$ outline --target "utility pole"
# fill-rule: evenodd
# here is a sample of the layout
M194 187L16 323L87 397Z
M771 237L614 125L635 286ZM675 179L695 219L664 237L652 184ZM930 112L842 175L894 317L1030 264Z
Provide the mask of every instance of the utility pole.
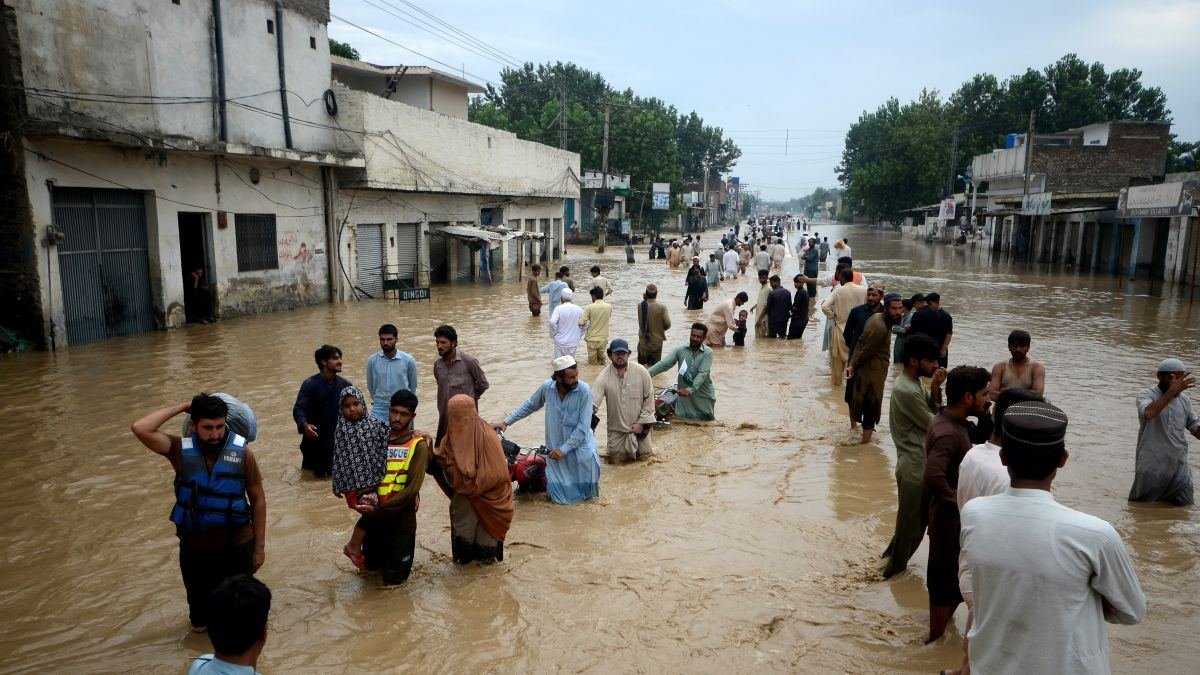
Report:
M704 226L702 229L706 231L709 224L710 225L708 196L709 176L710 167L707 162L704 164L703 185L703 209L702 213Z
M948 176L948 182L943 197L946 198L953 196L954 192L954 184L957 173L956 169L957 153L961 127L957 126L953 129L952 140L952 146Z
M607 202L607 194L609 189L608 170L608 158L611 110L611 104L605 104L602 149L602 194L606 194L606 204L599 209L600 220L598 227L598 234L597 253L605 253L607 233L607 219L611 204Z
M566 150L568 145L567 114L567 92L565 84L560 84L560 136L559 145L560 149Z
M1028 130L1024 146L1026 155L1025 160L1024 172L1022 210L1023 210L1028 201L1031 189L1032 167L1032 163L1034 148L1035 124L1035 110L1031 110L1029 117ZM1028 218L1030 240L1028 243L1030 252L1032 249L1032 240L1033 218L1031 214ZM1010 244L1009 249L1011 254L1012 244L1012 240L1015 236L1010 238Z

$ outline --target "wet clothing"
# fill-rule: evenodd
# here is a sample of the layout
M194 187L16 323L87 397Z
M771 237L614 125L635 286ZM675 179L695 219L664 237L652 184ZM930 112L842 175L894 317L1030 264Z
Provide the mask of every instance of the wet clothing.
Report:
M969 633L971 671L981 673L1032 673L1085 674L1110 672L1109 649L1102 600L1107 600L1115 611L1112 623L1137 624L1145 613L1146 601L1123 541L1110 523L1058 504L1047 490L1008 488L1001 494L973 499L962 512L962 543L971 572L975 600L974 621Z
M637 349L637 363L647 366L657 362L661 357L662 346L666 338L666 331L671 328L670 316L666 306L654 300L644 300L638 304L637 314L639 329L639 335Z
M1024 374L1019 376L1016 375L1011 362L1005 361L1001 375L1001 384L999 393L1011 389L1028 390L1032 390L1034 381L1034 362L1031 360L1027 360Z
M1146 389L1137 395L1136 402L1140 425L1136 450L1135 477L1128 498L1132 501L1162 501L1176 505L1189 505L1193 503L1193 481L1188 461L1188 432L1200 428L1200 420L1187 393L1177 395L1154 419L1146 419L1145 414L1148 407L1164 395L1158 385Z
M817 277L819 273L819 266L820 256L818 248L808 248L804 253L802 259L804 266L804 276L811 278Z
M890 350L890 330L882 314L876 314L867 322L850 360L854 372L850 411L851 419L860 422L865 430L872 430L881 418L882 400L885 381L888 373Z
M595 300L585 307L579 320L579 325L587 328L583 339L590 344L596 342L603 344L608 342L612 306L603 300Z
M456 347L448 365L442 357L434 361L433 372L437 387L437 406L439 421L435 444L441 441L444 435L447 404L451 397L460 394L469 395L477 401L489 388L490 384L477 359L471 355Z
M599 275L592 278L592 284L589 290L589 298L591 288L600 288L604 293L603 298L607 299L613 294L614 290L610 282L604 277Z
M721 279L721 263L716 260L709 260L704 267L707 286L718 286Z
M801 287L794 291L792 305L790 312L790 321L787 334L787 339L801 339L808 324L809 320L809 316L810 296L805 288Z
M895 378L889 406L889 426L896 450L896 463L895 476L897 484L898 504L894 534L882 557L890 559L883 573L886 579L907 569L908 562L923 540L928 520L929 494L924 485L925 455L925 440L929 425L936 413L934 402L921 382L901 373Z
M703 305L707 298L708 292L708 284L704 275L700 273L689 272L685 296L686 308L690 310L698 310L703 309Z
M768 327L768 337L775 338L786 338L788 320L791 310L792 300L791 293L782 285L768 292L766 304L766 312Z
M688 389L691 395L678 397L675 406L675 417L682 419L699 420L715 420L715 412L716 390L711 378L712 349L702 344L698 350L693 351L689 344L678 347L649 369L651 377L679 365L681 371L677 378L677 387Z
M593 405L597 409L606 402L607 457L610 462L633 460L645 457L653 453L649 425L655 423L655 396L651 377L645 367L635 363L628 363L624 377L619 377L616 369L610 364L603 369L591 388ZM631 431L634 423L646 425L640 438Z
M754 264L757 274L757 270L769 270L771 266L771 254L766 251L759 250L754 257Z
M332 490L335 495L344 495L355 491L378 486L385 470L388 439L390 435L390 424L365 413L365 404L361 391L352 386L342 390L339 401L347 396L355 396L364 406L364 416L355 422L343 416L339 417L335 431L335 444L332 462Z
M387 357L382 350L369 357L366 366L367 391L371 397L370 414L380 421L388 422L391 396L397 391L406 390L416 393L418 384L416 361L412 356L397 349L391 358Z
M747 320L738 319L736 322L736 328L733 332L733 340L734 346L745 346L745 337L748 331Z
M737 309L735 298L729 298L717 304L708 318L706 323L708 330L705 343L711 346L726 346L725 338L727 331L737 323L736 315Z
M864 303L864 304L854 307L850 312L843 330L843 338L847 346L848 352L852 356L858 340L866 324L875 313L869 305Z
M626 258L628 264L633 264L635 261L635 253L631 242L627 241L625 248Z
M515 411L504 420L510 425L545 407L545 436L547 449L562 451L564 456L558 460L547 459L547 490L550 500L559 504L572 504L599 497L600 463L591 426L592 402L590 387L582 381L564 397L560 398L555 381L551 379L546 381Z
M755 317L755 336L758 338L764 338L768 336L769 332L769 320L767 312L767 300L771 291L769 283L765 284L761 284L758 292L757 301L754 309Z
M943 410L935 416L930 423L925 442L926 456L924 483L930 494L929 536L930 540L927 573L927 585L931 606L955 607L963 600L958 586L959 528L959 516L956 493L961 461L972 446L969 421L955 417Z
M554 358L566 355L574 356L583 333L580 321L584 309L572 303L561 303L551 314L549 321L550 333L555 345Z
M204 654L194 659L186 675L259 675L253 667L226 662L218 658L213 654Z
M538 283L538 278L531 276L526 283L526 292L529 309L533 316L539 316L542 305L541 295Z
M330 473L337 421L340 417L340 392L352 383L337 375L330 381L325 380L320 372L304 380L299 390L293 408L293 418L301 437L300 450L303 456L301 468L309 470L320 476ZM318 437L314 439L304 435L304 426L310 423L317 427Z
M953 323L951 315L942 309L935 309L931 306L927 306L914 313L909 328L908 335L920 333L929 336L940 348L944 343L945 338L953 333ZM939 357L939 364L943 367L948 366L948 354L945 358Z
M844 382L844 370L849 357L849 350L844 338L844 332L851 310L865 302L866 289L856 284L838 285L821 305L822 311L832 325L830 329L831 381L836 386Z
M380 504L374 513L361 515L356 526L366 531L363 547L366 569L380 571L383 583L389 585L405 583L411 572L415 548L416 516L419 505L419 494L427 468L430 453L427 444L422 438L412 445L404 487L398 491L391 492ZM405 443L392 438L389 442L393 447Z
M451 502L451 534L455 561L462 563L478 560L503 559L502 544L514 516L512 484L499 436L478 414L474 399L460 393L449 400L447 416L447 434L434 451L436 462L444 469L446 478L454 493Z
M895 337L893 344L893 363L903 366L905 363L905 359L903 355L903 348L906 337L908 333L912 318L912 312L908 311L902 317L900 323L892 327L892 332Z
M984 497L1003 493L1011 485L1011 479L999 456L1000 448L989 441L975 446L965 455L960 467L958 488L956 492L957 503L961 514L966 504L977 497ZM960 591L969 608L973 608L973 598L972 579L965 551L961 551L959 559L959 581Z
M737 251L731 248L724 253L722 261L724 269L724 273L727 278L733 278L738 276L739 272L739 257Z
M560 279L556 278L548 283L543 288L539 289L539 293L546 293L548 296L548 305L547 309L550 314L558 307L561 302L561 291L569 288L568 284Z

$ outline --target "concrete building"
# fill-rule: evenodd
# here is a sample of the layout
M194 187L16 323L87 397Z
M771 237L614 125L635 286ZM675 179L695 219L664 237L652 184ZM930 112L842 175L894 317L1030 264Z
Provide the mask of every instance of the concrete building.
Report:
M1032 144L1019 135L1014 146L974 157L972 164L973 181L987 184L986 193L981 192L975 215L986 232L991 232L992 249L1039 262L1059 263L1081 269L1093 269L1135 277L1140 272L1161 278L1163 259L1156 251L1165 251L1166 235L1149 228L1143 228L1139 219L1124 217L1117 210L1121 190L1163 181L1170 126L1167 122L1114 121L1054 133L1036 134ZM1024 196L1028 163L1029 197ZM1032 159L1025 154L1032 147Z
M605 184L603 172L596 170L583 170L582 175L580 198L577 211L573 210L565 219L570 243L591 243L596 241L599 212L596 206L596 195L602 191ZM609 172L607 182L608 188L613 194L613 203L607 214L608 222L608 233L610 237L620 232L622 222L630 218L629 208L632 194L629 175ZM577 221L578 227L572 232L571 228Z
M287 2L280 10L272 0L173 2L154 0L7 0L0 8L0 80L5 118L12 121L0 158L6 178L0 196L0 304L8 308L4 322L40 346L62 346L180 325L188 320L235 316L325 302L330 299L327 207L334 167L362 167L359 150L341 141L329 93L328 2ZM209 292L193 290L192 270L202 270Z
M728 187L726 182L718 178L709 178L706 192L704 178L685 180L685 193L697 193L699 200L696 204L689 206L683 218L683 223L689 231L719 228L724 221L728 207Z
M432 283L497 279L516 275L536 261L554 262L563 256L564 229L580 193L580 155L516 138L514 134L465 120L468 86L459 86L450 97L455 77L423 68L428 84L418 84L419 91L432 87L431 110L386 97L378 79L360 77L363 70L405 71L403 65L384 68L338 58L333 67L334 91L339 102L339 124L352 132L341 135L351 153L364 156L364 166L338 169L334 210L339 219L333 239L350 283L335 283L335 298L379 297L385 287L424 287Z

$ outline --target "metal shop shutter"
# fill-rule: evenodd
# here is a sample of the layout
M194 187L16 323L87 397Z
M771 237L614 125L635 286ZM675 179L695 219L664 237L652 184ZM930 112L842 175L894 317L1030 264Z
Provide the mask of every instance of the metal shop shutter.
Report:
M414 285L417 277L416 273L419 263L419 247L420 227L418 223L399 223L396 227L397 270L399 279Z
M383 243L382 224L361 224L356 226L358 288L373 298L381 297L383 290Z

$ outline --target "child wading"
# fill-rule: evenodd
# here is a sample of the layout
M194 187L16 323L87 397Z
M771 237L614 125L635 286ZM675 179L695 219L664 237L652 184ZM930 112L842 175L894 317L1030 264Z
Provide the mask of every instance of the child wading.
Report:
M367 414L364 396L355 386L344 387L340 395L340 416L335 431L335 439L332 463L332 487L334 494L345 497L348 507L355 509L360 506L377 506L379 502L378 488L384 476L389 433L389 424ZM354 529L350 540L344 548L344 553L359 570L364 569L363 542L366 532L359 524Z
M736 321L736 327L733 333L734 346L745 346L745 338L748 328L747 322L748 318L748 310L741 310Z

